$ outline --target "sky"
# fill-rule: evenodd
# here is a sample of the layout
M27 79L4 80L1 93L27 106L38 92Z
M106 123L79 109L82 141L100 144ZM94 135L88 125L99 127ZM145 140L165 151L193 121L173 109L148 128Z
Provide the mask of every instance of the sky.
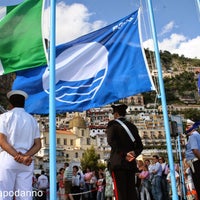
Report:
M112 23L126 16L133 12L141 6L142 10L142 19L143 41L143 46L152 50L153 50L153 46L151 30L146 0L80 0L57 0L57 10L56 23L57 29L56 33L57 37L57 44L64 43L95 30ZM160 50L164 51L164 50L191 58L200 58L200 11L197 2L198 0L152 0L153 12L158 43Z
M147 2L150 1L152 3L155 26L159 48L160 50L164 51L164 50L191 58L196 58L200 59L200 0L57 0L57 12L56 21L57 29L56 33L57 39L57 44L64 43L110 24L128 15L140 7L141 7L142 30L143 44L144 47L153 50L153 45ZM8 5L10 3L15 2L19 3L25 0L0 0L0 4ZM49 37L49 26L47 29L47 20L45 23L45 37ZM44 10L46 16L48 13L49 9ZM51 0L45 0L48 2ZM0 11L0 17L1 15L1 9Z

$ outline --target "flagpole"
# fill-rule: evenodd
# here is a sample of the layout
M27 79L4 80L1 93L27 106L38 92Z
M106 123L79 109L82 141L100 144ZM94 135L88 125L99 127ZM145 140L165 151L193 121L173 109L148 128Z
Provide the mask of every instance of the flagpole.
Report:
M200 0L196 0L196 3L198 7L199 15L200 13Z
M56 4L56 0L50 0L50 70L50 76L49 87L50 91L49 98L49 125L49 137L50 143L49 147L50 163L50 195L50 200L54 200L57 199L56 188L56 139L56 130L55 126L56 122L55 100L55 26Z
M196 0L198 7L200 13L200 0Z
M148 4L148 8L150 20L151 27L152 31L154 46L156 60L156 64L158 72L158 77L160 90L161 96L162 108L164 120L164 123L166 134L167 150L169 162L170 171L170 175L172 191L172 199L174 200L178 200L178 196L177 192L176 183L175 173L174 166L172 149L170 133L169 122L167 110L166 98L165 95L164 84L162 74L162 68L161 64L160 59L158 44L156 35L156 31L154 18L151 0L147 0Z
M182 199L186 200L187 199L186 194L185 182L184 177L184 169L183 165L181 151L182 153L181 148L181 142L180 142L181 140L179 132L177 138L178 152L179 157L180 163L179 161L180 165L181 173L180 175L181 179L181 191L183 192L182 197Z

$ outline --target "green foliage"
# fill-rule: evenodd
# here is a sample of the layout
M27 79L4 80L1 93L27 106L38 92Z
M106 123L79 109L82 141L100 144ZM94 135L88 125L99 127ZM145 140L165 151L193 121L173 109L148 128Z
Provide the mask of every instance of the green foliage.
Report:
M194 99L197 92L197 79L195 74L191 72L184 71L188 66L195 67L200 67L200 59L196 59L186 58L182 55L182 56L177 55L179 54L171 54L170 52L166 51L161 51L160 54L160 58L163 70L164 71L171 71L172 73L176 71L182 70L184 72L178 75L172 77L168 77L164 78L164 84L166 95L167 104L180 103L182 103L180 99L185 99L189 98ZM144 103L146 104L150 103L154 103L156 98L156 93L154 92L150 92L142 94L144 98ZM150 66L150 70L156 68L150 65L153 63L149 62L155 57L153 52L146 49L145 51L148 62Z
M194 73L190 72L184 72L171 78L168 77L164 79L164 83L165 87L166 95L167 102L168 104L179 101L179 100L182 96L183 98L186 97L194 98L195 95L194 95L197 90L197 81L195 78L195 77Z
M181 103L180 98L195 98L195 94L197 91L197 81L195 77L195 74L191 72L184 72L171 78L169 77L164 78L164 83L166 96L167 104L177 103ZM154 92L147 92L143 94L144 99L144 103L146 104L155 102L156 96L157 94Z
M10 74L0 76L0 105L4 107L4 109L9 109L9 102L6 95L8 91L9 92L11 90L13 81L15 79L15 75L14 73L10 73Z
M180 70L184 72L177 75L170 77L164 77L164 85L165 89L166 99L168 105L173 104L188 104L191 102L196 103L194 102L199 102L198 95L197 80L197 76L195 73L187 71L185 70L189 67L200 67L200 59L195 59L185 58L182 54L182 56L177 55L179 54L171 54L170 52L166 51L161 52L161 50L160 55L163 71L169 70L172 74L176 71L176 72ZM190 109L192 110L180 111L174 111L170 114L176 115L177 114L182 114L185 118L189 118L194 120L195 121L200 120L200 115L198 110ZM142 94L144 98L144 102L146 106L149 103L154 103L156 99L157 97L157 99L156 103L161 104L160 99L155 95L160 95L153 92L149 92ZM153 55L153 52L147 53L145 54L152 55L147 57L147 59L152 59ZM152 66L149 68L152 69Z
M165 51L160 54L160 58L162 63L162 66L167 70L169 70L172 66L172 57L170 52L166 51Z
M191 65L196 66L200 66L200 59L191 59L190 63L191 61Z
M107 166L107 164L105 163L99 162L98 165L98 169L103 169L104 171Z
M83 156L81 160L81 165L83 170L84 170L88 167L92 169L93 170L97 170L98 168L98 162L99 156L95 151L95 150L94 146L90 146L92 147L90 148L85 151Z
M154 103L156 98L156 94L157 95L155 91L151 91L153 92L148 92L142 93L144 100L144 104L147 105L149 103Z
M194 109L188 109L183 112L185 113L183 113L186 119L190 119L194 121L200 121L200 110Z

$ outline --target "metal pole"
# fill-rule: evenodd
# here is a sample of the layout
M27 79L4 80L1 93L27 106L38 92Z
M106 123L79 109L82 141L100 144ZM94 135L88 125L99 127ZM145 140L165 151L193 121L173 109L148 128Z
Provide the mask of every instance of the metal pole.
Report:
M164 124L166 133L167 151L168 155L170 170L170 175L172 190L172 199L174 200L178 200L178 196L177 192L176 183L175 173L174 166L172 149L170 133L169 122L167 108L166 99L165 95L164 84L162 74L162 69L160 59L158 44L157 40L156 31L155 25L153 12L151 0L147 0L148 4L148 12L150 16L150 20L153 38L155 53L156 60L156 64L158 71L158 77L160 90L161 96L162 108L164 120Z
M178 150L179 160L180 166L180 170L181 174L180 172L181 182L182 188L181 188L183 192L183 199L186 200L186 193L185 184L184 175L184 171L182 159L181 150L180 135L179 133L177 137Z
M196 3L198 7L199 13L200 15L200 0L196 0Z
M49 86L50 90L49 99L49 134L50 144L49 148L50 162L50 200L54 200L57 199L56 180L56 130L55 126L56 122L55 100L55 28L56 4L56 0L50 0L50 79Z

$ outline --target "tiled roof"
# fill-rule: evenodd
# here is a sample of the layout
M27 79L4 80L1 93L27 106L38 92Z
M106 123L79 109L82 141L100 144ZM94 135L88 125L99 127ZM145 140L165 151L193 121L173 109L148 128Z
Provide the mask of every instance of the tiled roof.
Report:
M56 134L60 134L73 135L73 132L72 132L68 130L56 130Z

